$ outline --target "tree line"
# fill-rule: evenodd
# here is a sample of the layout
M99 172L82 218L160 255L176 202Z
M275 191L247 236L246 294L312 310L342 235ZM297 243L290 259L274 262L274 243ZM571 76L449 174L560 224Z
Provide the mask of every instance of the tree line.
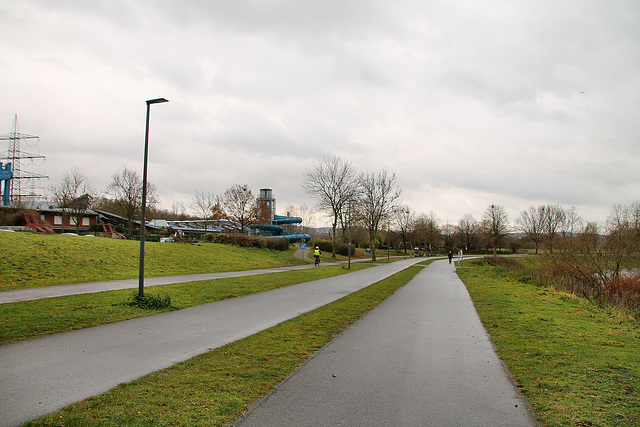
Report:
M604 224L584 221L574 207L567 208L557 204L542 204L524 209L512 223L503 206L489 203L479 220L466 213L456 224L442 223L433 211L419 214L409 206L399 202L402 192L396 183L396 175L388 170L360 172L348 160L334 156L320 159L304 173L303 188L316 202L316 209L331 219L331 255L335 256L336 244L348 242L350 232L354 231L352 240L371 249L372 259L376 260L376 248L391 244L391 232L404 252L418 246L432 256L439 249L472 251L489 250L495 254L510 242L527 241L541 257L543 268L532 274L546 275L569 292L597 300L604 300L640 309L640 276L625 274L625 268L640 260L640 202L613 206ZM75 216L78 225L87 208L100 209L121 215L129 221L129 234L133 235L133 223L141 214L142 179L134 170L124 168L112 176L101 197L86 178L77 168L65 173L59 183L51 187L51 196L64 215ZM217 220L226 220L231 232L242 234L253 224L267 223L271 218L260 218L262 208L247 185L235 184L219 195L197 191L189 205L198 219L204 221L205 227ZM171 219L190 219L183 206L174 206L171 212L157 210L158 199L154 185L148 183L148 217ZM303 206L299 215L308 218L314 213Z
M74 168L64 173L59 183L50 186L51 199L61 211L63 225L67 217L75 218L78 225L86 210L90 208L109 212L124 217L129 225L129 237L133 236L135 221L141 219L142 201L142 188L143 184L141 176L134 170L125 167L113 175L101 195L80 170ZM195 217L186 213L184 206L174 204L172 211L158 209L159 200L155 185L147 181L147 218L161 218L169 220L180 220L197 219L203 222L205 232L216 221L224 220L230 232L242 234L252 225L269 222L270 218L263 218L265 210L260 207L252 192L247 185L234 184L221 195L216 195L210 192L202 192L197 190L189 205L196 215Z
M408 245L423 248L431 255L438 249L474 251L490 248L495 254L515 232L532 244L536 252L542 249L549 253L562 254L567 245L567 239L583 235L608 236L597 240L601 248L606 242L608 251L612 250L613 242L628 242L616 245L628 252L637 245L632 238L640 222L640 207L638 202L627 207L615 205L605 227L583 221L574 207L568 208L552 204L533 206L521 212L515 222L511 223L504 207L490 203L479 220L467 213L456 224L442 223L433 211L419 214L408 205L399 203L402 192L396 182L396 174L385 169L375 172L361 172L348 160L333 155L316 161L303 175L302 189L316 201L316 209L329 217L331 222L332 255L335 255L336 242L347 242L348 225L364 231L364 237L358 235L356 241L365 241L375 259L375 251L385 240L384 234L392 231L396 242L406 251ZM86 208L109 211L128 219L129 235L133 235L133 224L141 215L142 177L135 171L126 167L113 174L102 194L97 192L86 176L74 167L64 174L60 182L50 187L51 197L62 211L62 215L75 217L78 225ZM270 219L259 217L264 211L247 185L234 184L219 195L197 190L189 205L196 218L204 222L205 229L216 221L226 220L231 232L243 233L253 224L267 223ZM154 184L147 183L147 216L172 220L194 219L182 205L173 205L171 211L157 209L159 201ZM303 205L300 215L309 218L314 213Z
M385 241L384 231L392 229L395 238L406 251L407 244L424 249L431 255L438 249L476 251L489 248L494 255L509 241L513 242L516 235L532 244L537 254L541 248L550 253L567 253L555 250L561 245L564 250L569 242L578 241L580 236L601 236L592 250L603 253L620 252L628 254L638 249L640 214L640 203L636 202L629 206L614 206L604 228L582 220L575 207L566 208L557 204L545 204L524 209L515 221L511 222L504 207L496 204L488 204L481 218L477 219L470 214L464 215L456 224L442 223L433 211L425 214L418 214L409 206L398 202L402 192L396 185L396 175L386 170L378 172L358 172L354 165L346 159L334 156L321 158L304 174L303 188L316 202L316 208L331 219L333 255L336 241L347 243L347 226L361 227L366 231L369 246L375 260L375 248Z
M474 248L479 244L480 236L487 236L495 252L510 231L507 214L503 207L490 204L480 223L470 215L465 215L455 227L447 223L443 227L433 211L426 214L417 215L410 207L399 203L402 192L396 183L396 174L384 169L377 172L359 172L351 162L343 158L334 156L321 158L304 174L303 188L316 202L317 209L324 212L331 220L332 234L332 256L335 256L336 241L346 242L348 226L362 227L366 231L372 259L376 260L376 248L386 226L388 235L393 225L395 235L400 236L406 252L407 243L411 241L413 246L427 249L430 254L438 247L443 245L451 250L455 247Z
M143 180L141 176L134 170L125 167L112 175L102 195L97 191L86 175L75 167L64 173L60 181L50 186L50 193L52 200L61 211L63 232L66 217L75 218L77 232L82 217L87 209L93 209L104 210L121 216L127 220L129 225L129 237L133 235L134 220L141 218ZM147 181L147 214L152 213L159 202L155 186Z

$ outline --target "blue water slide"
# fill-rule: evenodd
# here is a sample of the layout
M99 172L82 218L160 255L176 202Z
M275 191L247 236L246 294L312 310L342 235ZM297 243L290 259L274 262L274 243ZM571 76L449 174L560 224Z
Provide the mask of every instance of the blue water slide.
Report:
M273 235L263 237L270 238L288 238L290 243L294 243L302 241L307 242L311 240L310 234L306 233L286 233L283 228L279 224L285 225L288 224L297 224L302 223L302 219L298 217L277 216L277 214L272 221L273 224L256 224L249 226L253 230L259 230L269 232Z
M270 231L276 233L280 233L280 235L283 231L283 228L277 225L263 224L254 224L249 227L253 230L257 229L266 231Z
M307 242L311 240L311 238L310 234L304 233L291 233L287 234L284 234L280 236L270 236L275 238L276 237L288 238L290 243L294 243L302 241L303 242Z
M292 224L298 224L302 223L302 218L298 217L292 217L279 215L275 215L273 220L272 223L277 225Z

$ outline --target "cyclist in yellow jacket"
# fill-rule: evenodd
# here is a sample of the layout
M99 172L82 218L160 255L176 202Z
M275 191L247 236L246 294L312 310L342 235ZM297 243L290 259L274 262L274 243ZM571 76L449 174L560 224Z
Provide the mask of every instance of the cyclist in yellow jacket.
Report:
M320 261L320 255L321 253L318 246L315 247L314 256L315 266L319 265Z

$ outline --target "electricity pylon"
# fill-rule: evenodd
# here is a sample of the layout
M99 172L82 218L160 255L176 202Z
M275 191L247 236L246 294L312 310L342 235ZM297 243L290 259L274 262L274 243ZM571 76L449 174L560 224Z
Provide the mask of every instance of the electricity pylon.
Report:
M36 199L39 195L35 193L35 180L40 179L47 179L47 176L28 171L24 171L20 161L24 160L28 160L34 165L36 160L41 160L44 164L45 156L25 152L21 151L21 140L35 140L34 144L39 143L39 137L37 136L20 133L18 123L17 114L15 114L14 121L11 132L0 136L0 140L8 140L9 144L8 151L4 153L0 156L0 160L4 160L11 163L13 175L10 184L11 206L22 206L23 202ZM31 183L31 191L23 190L22 181L26 184Z

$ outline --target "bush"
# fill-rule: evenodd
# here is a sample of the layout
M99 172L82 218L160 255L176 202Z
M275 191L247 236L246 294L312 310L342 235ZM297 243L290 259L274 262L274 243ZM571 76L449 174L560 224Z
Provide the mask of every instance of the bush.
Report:
M317 246L323 254L331 254L332 250L331 241L321 240L315 240L311 242L310 241L309 247L313 250Z
M338 254L344 256L349 256L349 244L339 243L337 241L336 246L336 254ZM352 244L351 251L351 252L352 257L355 253L355 248Z
M331 241L319 240L314 242L312 247L318 246L321 252L329 254L333 253L332 252L332 246ZM348 244L336 242L336 255L349 256L349 248ZM355 253L355 248L352 244L351 252L352 257Z
M518 258L509 258L488 256L481 260L472 260L471 264L486 264L495 267L497 273L510 275L513 279L521 283L533 284L539 286L550 286L560 291L611 306L618 306L640 315L640 274L636 271L630 271L616 276L607 271L600 271L593 265L573 265L567 262L561 262L544 257Z
M241 247L251 247L262 248L266 246L266 243L264 242L264 238L248 236L246 235L231 235L232 244Z
M626 274L610 280L606 283L605 288L607 293L606 297L611 304L616 304L632 310L638 310L640 307L640 274Z
M230 235L224 234L219 234L207 233L206 235L205 233L203 240L207 242L223 244L231 244L231 242Z
M218 234L208 233L204 235L203 241L221 244L227 244L242 247L266 248L284 251L288 250L289 245L288 238L269 238L254 236L231 234Z
M169 295L167 293L163 296L160 295L146 294L141 297L137 291L134 291L130 294L128 299L116 305L121 305L145 309L153 310L176 309L178 307L173 306Z
M10 226L25 226L26 224L24 217L24 213L31 213L36 211L30 211L20 210L9 208L2 208L0 211L0 224Z
M266 248L274 250L283 251L284 251L288 250L289 246L289 239L287 238L269 238L264 240L266 240Z

